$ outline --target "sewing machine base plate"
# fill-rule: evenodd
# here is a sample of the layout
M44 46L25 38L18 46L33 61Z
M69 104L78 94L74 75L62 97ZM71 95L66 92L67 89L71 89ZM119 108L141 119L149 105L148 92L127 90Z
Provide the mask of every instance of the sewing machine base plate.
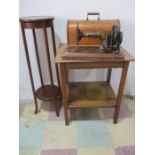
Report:
M104 60L116 59L120 60L124 59L124 57L121 52L108 52L104 51L99 47L87 47L67 46L64 50L62 55L62 59L67 60L92 60L96 61L98 60L102 60L106 59Z

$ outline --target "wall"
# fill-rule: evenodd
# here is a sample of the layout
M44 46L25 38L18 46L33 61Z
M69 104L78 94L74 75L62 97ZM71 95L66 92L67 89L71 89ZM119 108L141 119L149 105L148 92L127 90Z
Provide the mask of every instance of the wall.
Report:
M57 44L60 42L66 42L66 24L68 19L86 19L86 13L93 11L93 12L98 11L101 13L101 18L106 19L119 18L121 22L121 28L123 32L124 37L122 45L132 54L134 55L135 49L135 32L134 27L135 23L134 16L134 0L75 0L20 0L19 7L19 17L26 16L30 16L47 15L55 17L54 23L57 40ZM19 46L19 54L20 58L19 62L20 66L19 71L20 75L20 94L19 99L28 99L32 98L32 94L25 57L23 45L21 37L21 29L19 37L20 41ZM83 81L102 80L106 75L106 71L101 69L102 70L89 70L71 71L69 79L72 81L85 80ZM125 94L130 95L135 95L135 65L133 61L129 67L128 75L126 83ZM115 91L117 93L120 75L120 69L114 69L112 75L112 84ZM31 52L32 63L35 80L36 87L40 86L39 85L39 81L36 63L35 54ZM28 32L28 40L30 44L30 48L33 52L34 49L32 42L32 37L30 32ZM40 49L44 50L42 46L42 32L37 31L37 35L41 44L40 45ZM48 76L46 73L48 68L44 68L44 78L47 84L49 81ZM45 67L45 64L42 64L42 67ZM42 54L43 61L45 58Z

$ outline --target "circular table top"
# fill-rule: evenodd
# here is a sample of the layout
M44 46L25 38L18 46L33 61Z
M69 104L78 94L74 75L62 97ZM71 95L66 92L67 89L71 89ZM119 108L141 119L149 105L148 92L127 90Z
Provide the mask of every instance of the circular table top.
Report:
M33 22L37 21L41 21L50 20L54 20L54 17L52 16L29 16L27 17L21 17L18 19L22 22L32 22L35 21Z

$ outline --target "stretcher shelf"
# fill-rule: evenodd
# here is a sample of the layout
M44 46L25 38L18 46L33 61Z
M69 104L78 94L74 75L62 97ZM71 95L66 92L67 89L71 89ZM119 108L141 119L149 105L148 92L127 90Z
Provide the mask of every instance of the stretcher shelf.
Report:
M116 97L112 88L110 84L105 82L82 82L78 83L69 83L68 86L68 98L69 102L68 103L68 107L69 109L80 108L90 108L107 107L115 107Z

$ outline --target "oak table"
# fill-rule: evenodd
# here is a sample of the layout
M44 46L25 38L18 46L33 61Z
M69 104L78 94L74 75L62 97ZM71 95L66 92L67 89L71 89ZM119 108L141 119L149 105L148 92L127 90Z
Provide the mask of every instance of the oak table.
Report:
M64 43L59 49L56 55L55 60L56 63L59 64L59 75L60 79L61 89L63 100L64 109L65 123L67 125L69 125L68 110L69 109L91 108L95 108L108 107L115 108L113 123L116 124L118 121L119 112L121 104L126 79L128 70L129 63L130 61L134 61L134 57L129 54L125 49L121 47L120 53L125 57L122 59L99 59L98 61L94 60L83 60L73 59L67 60L62 58L64 50L68 47ZM68 79L68 70L75 69L96 69L98 68L108 68L107 79L106 81L100 82L69 82ZM121 76L118 93L117 96L115 94L110 84L110 83L112 68L120 68L122 69Z

